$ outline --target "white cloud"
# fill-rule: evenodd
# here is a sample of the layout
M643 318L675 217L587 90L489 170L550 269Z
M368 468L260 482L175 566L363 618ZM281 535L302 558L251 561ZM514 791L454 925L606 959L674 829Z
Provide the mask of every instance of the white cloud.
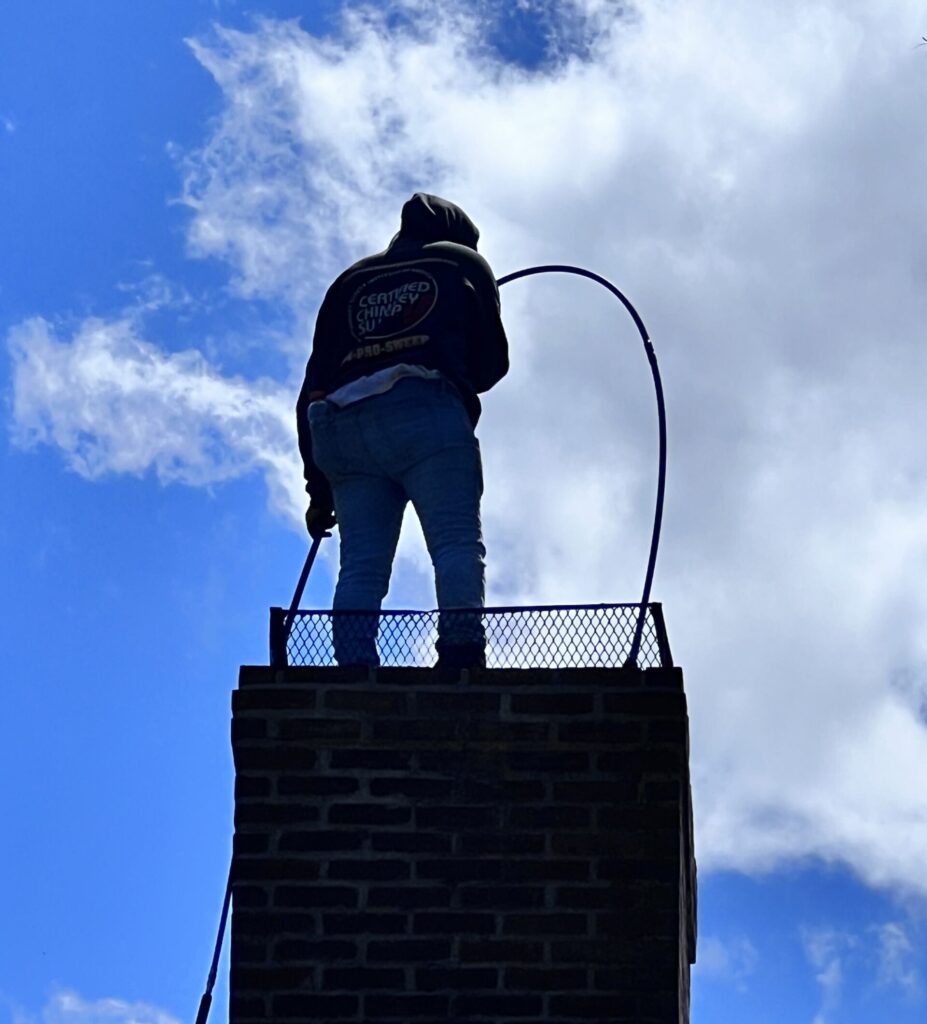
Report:
M171 281L163 275L150 269L150 264L146 261L139 264L142 274L134 280L123 281L116 284L117 290L125 294L133 301L124 315L141 319L146 314L164 310L172 310L179 311L194 305L194 300L183 286Z
M744 936L723 940L713 935L701 934L698 938L698 955L695 969L699 977L709 977L729 982L741 991L746 991L748 980L754 973L759 959L758 951L750 939Z
M801 937L806 959L814 971L821 992L821 1005L814 1019L814 1024L830 1024L843 1000L860 994L871 995L874 990L896 989L908 1000L918 998L921 990L921 980L915 961L915 947L910 936L910 926L894 921L872 926L860 933L826 926L802 928ZM885 1001L883 992L875 998Z
M922 989L920 974L913 962L915 953L914 945L905 926L898 922L887 922L876 929L878 945L878 983L884 987L897 987L907 995L913 997L919 995Z
M41 1015L42 1024L180 1024L176 1017L155 1006L140 1002L131 1003L117 998L105 998L97 1000L86 1000L72 990L61 990L53 995L45 1007Z
M38 318L20 324L10 332L9 341L16 374L13 408L16 440L23 445L52 444L61 449L73 469L92 480L109 473L141 474L153 468L163 482L176 481L199 486L217 483L256 469L264 472L273 500L283 512L298 517L301 504L296 490L283 482L300 475L290 394L271 382L224 378L214 371L197 350L168 354L139 337L136 319L84 321L69 341L59 341L50 323Z
M839 1006L843 991L846 957L856 948L857 940L852 935L829 928L805 929L802 936L805 953L808 960L815 972L815 977L821 990L821 1006L813 1020L813 1024L826 1024L833 1019L832 1015Z
M924 891L927 637L927 474L924 324L927 320L927 139L918 131L926 69L913 45L922 33L921 4L834 0L758 4L744 0L646 0L625 20L610 3L576 0L558 10L591 19L554 41L551 60L532 72L501 62L485 44L488 4L408 1L405 21L387 31L382 10L350 10L340 35L316 40L293 23L263 22L249 33L223 29L190 45L222 91L224 107L204 146L182 165L191 254L226 261L239 294L287 304L298 323L311 317L325 285L350 259L383 246L396 227L400 203L415 187L446 194L468 209L483 231L483 250L499 273L547 261L579 263L615 279L640 309L655 339L667 389L670 450L667 510L655 595L664 601L674 653L686 670L691 709L699 864L761 870L803 855L846 863L870 883ZM509 285L502 297L513 350L513 373L487 401L483 426L491 597L504 602L635 599L645 564L654 486L655 427L649 374L633 327L612 299L584 280L533 279ZM276 504L298 523L302 496L290 416L300 366L287 383L222 378L195 350L167 355L133 318L86 322L62 340L41 320L13 331L16 431L27 441L57 444L85 475L155 468L162 478L203 485L258 468L264 473ZM413 530L401 548L406 567L424 559Z

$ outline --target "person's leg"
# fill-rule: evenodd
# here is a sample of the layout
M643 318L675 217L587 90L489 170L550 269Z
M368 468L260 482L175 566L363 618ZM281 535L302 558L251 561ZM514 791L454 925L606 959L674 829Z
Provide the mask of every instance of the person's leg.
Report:
M484 601L485 555L480 522L480 500L482 492L482 472L479 448L474 437L472 445L456 445L442 450L417 464L404 475L403 482L421 523L427 546L435 568L436 595L439 608L480 608Z
M445 395L449 402L440 403L434 415L445 422L436 424L436 432L445 436L447 443L406 470L401 480L419 518L435 571L436 598L439 609L481 609L484 603L485 581L485 554L480 521L480 503L483 487L482 467L479 446L468 420L461 420L456 397ZM485 637L479 611L459 613L447 612L440 615L438 649L440 662L452 665L478 665L484 660Z
M399 536L406 497L401 487L389 479L372 475L350 475L332 481L336 515L341 541L339 574L333 601L333 639L336 659L339 664L380 664L376 646L378 619L377 614L351 615L350 611L378 612L388 589L394 555Z
M377 613L387 591L406 498L403 489L383 473L364 440L367 411L362 404L339 411L328 402L310 406L314 456L319 467L327 476L332 488L340 540L340 571L333 602L332 632L336 659L339 664L379 664L376 643L379 617L375 614L353 616L345 612L366 610Z

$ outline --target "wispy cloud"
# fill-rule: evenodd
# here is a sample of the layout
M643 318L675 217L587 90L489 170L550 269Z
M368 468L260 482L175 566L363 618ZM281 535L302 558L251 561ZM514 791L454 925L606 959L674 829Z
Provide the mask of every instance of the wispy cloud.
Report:
M671 457L664 541L656 584L690 691L700 864L757 871L801 855L847 863L870 883L924 891L927 830L921 781L927 753L920 682L914 695L897 681L926 679L927 451L911 439L927 434L925 323L927 319L927 139L912 130L923 102L923 63L909 45L922 5L838 0L758 6L745 0L641 1L630 18L603 0L573 0L576 23L534 72L503 62L487 43L494 4L431 3L427 20L408 2L348 9L340 32L321 40L290 23L261 22L250 33L221 28L189 45L222 91L223 107L204 144L181 167L190 254L225 261L236 294L284 304L301 326L310 321L325 285L350 259L383 246L395 229L400 203L414 187L445 193L466 207L483 229L484 250L499 273L542 261L575 262L614 277L640 308L656 340L667 388ZM497 602L635 599L644 567L653 495L654 420L649 378L636 335L615 305L586 282L546 280L514 283L502 294L513 350L513 373L487 401L483 425L491 594ZM136 315L56 331L40 318L12 331L15 431L23 442L56 444L74 469L89 476L154 469L162 479L204 485L256 470L263 473L276 505L298 525L303 492L290 419L299 366L289 380L226 378L189 341L185 352L166 352ZM403 541L402 558L421 560L421 546Z
M878 954L877 980L882 987L897 988L910 997L917 997L922 992L922 980L915 961L915 950L914 945L906 927L898 922L888 922L876 928Z
M853 951L857 945L857 940L853 935L830 928L806 928L801 935L806 956L815 973L815 977L821 991L821 1006L813 1020L813 1024L830 1024L833 1014L840 1004L842 995L847 954Z
M821 1004L813 1024L832 1024L842 1003L853 995L867 995L876 990L894 990L907 1000L919 998L921 990L921 980L916 961L916 951L910 935L910 926L898 921L892 921L873 926L858 932L826 926L805 927L801 934L803 949L820 988ZM884 1000L884 991L879 998Z
M747 989L749 980L756 970L759 959L759 953L749 938L742 936L724 939L709 934L698 936L698 956L696 970L700 977L709 977L729 983L742 992Z
M38 1013L30 1014L17 1007L13 1013L14 1024L181 1024L174 1016L156 1006L142 1002L131 1002L118 998L86 999L72 989L60 989L52 994L45 1006Z
M17 374L13 408L16 441L25 446L41 443L57 445L73 469L92 480L110 473L141 474L153 469L161 480L199 486L217 483L255 470L263 472L274 501L285 514L298 515L297 492L283 482L300 476L291 399L287 391L268 381L247 381L222 377L196 349L170 354L139 337L136 317L113 321L86 320L68 340L59 340L52 325L39 317L19 325L8 336Z
M115 287L132 301L125 311L125 315L143 318L146 314L167 310L181 311L194 305L193 298L182 285L172 281L156 270L148 269L144 263L140 268L143 272L136 279L118 282Z
M46 1024L179 1024L177 1018L155 1006L141 1002L130 1003L114 997L90 1001L81 998L77 993L67 991L56 994L42 1015Z

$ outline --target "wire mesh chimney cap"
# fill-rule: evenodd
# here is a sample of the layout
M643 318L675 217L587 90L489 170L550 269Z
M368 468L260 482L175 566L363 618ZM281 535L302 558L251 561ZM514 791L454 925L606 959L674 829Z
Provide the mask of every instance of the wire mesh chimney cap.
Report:
M478 630L485 639L486 668L619 668L628 663L641 605L627 602L623 604L497 607L435 610L386 609L381 611L297 610L288 624L284 608L271 608L271 663L295 666L320 667L336 665L332 633L333 622L342 634L354 632L375 636L380 665L395 667L433 667L439 632L467 627ZM639 668L671 667L672 662L660 603L651 603L646 609L637 664Z

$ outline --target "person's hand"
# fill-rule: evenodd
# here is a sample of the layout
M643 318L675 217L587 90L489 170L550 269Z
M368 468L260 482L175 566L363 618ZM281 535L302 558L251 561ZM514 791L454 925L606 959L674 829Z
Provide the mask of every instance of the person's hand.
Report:
M318 506L310 505L305 516L306 525L310 536L314 539L331 536L330 531L336 524L336 518L333 510L324 506Z

